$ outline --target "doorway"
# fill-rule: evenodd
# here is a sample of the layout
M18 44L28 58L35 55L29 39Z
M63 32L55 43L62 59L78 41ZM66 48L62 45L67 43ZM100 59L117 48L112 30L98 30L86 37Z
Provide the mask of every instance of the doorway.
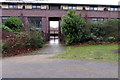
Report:
M49 35L50 39L50 43L54 44L52 43L57 44L58 44L60 40L60 31L61 33L60 28L60 18L58 17L50 17L49 20L49 31L50 37Z

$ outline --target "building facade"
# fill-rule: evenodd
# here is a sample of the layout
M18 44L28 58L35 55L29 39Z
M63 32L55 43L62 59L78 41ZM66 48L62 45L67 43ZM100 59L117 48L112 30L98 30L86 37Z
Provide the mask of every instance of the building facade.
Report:
M103 5L81 4L76 4L60 3L43 3L27 2L1 2L0 7L0 8L2 12L0 14L0 23L4 22L5 20L11 16L15 16L20 17L24 24L24 29L29 31L30 27L35 27L37 29L41 30L45 33L46 39L47 40L49 40L50 32L50 21L59 21L59 23L64 15L67 15L68 9L75 9L78 14L81 13L82 17L85 18L86 21L104 21L110 19L118 19L120 18L119 14L120 8L120 6L116 5ZM59 29L59 34L60 32L60 27Z

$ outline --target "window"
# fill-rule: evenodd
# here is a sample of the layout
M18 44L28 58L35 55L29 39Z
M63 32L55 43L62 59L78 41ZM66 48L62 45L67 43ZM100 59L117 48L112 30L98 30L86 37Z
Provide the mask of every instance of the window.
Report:
M96 22L100 21L104 21L104 18L92 18L92 21Z
M110 8L110 11L118 11L118 8Z
M35 9L41 9L41 6L39 5L33 5L32 8Z
M89 10L98 10L98 8L96 7L90 7Z
M68 9L75 9L76 11L77 7L75 6L69 6Z
M50 5L50 10L59 10L60 8L60 6L58 5Z
M18 5L9 5L8 8L18 8Z
M42 30L42 18L40 17L28 17L29 25L29 26L34 27L38 30ZM30 28L28 29L33 29L31 28Z
M10 17L2 17L2 23L3 23Z

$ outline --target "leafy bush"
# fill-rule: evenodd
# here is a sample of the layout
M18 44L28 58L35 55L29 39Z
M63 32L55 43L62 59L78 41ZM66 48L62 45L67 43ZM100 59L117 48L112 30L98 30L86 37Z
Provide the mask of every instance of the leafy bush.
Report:
M115 37L109 36L111 37L107 37L107 40L110 41L115 41Z
M4 44L2 45L3 51L1 52L6 53L11 53L15 51L16 50L25 50L30 48L34 49L41 48L43 45L43 38L41 32L37 31L33 31L35 32L31 31L29 32L22 32L18 34L17 35L17 36L10 38L4 41Z
M21 20L17 17L11 16L13 17L8 18L5 22L5 24L4 22L5 26L7 26L15 32L19 32L23 30L23 24Z
M5 30L9 32L13 32L11 29L3 24L0 26L0 28L3 30Z
M29 32L29 38L27 43L32 47L30 48L35 48L33 49L37 48L41 48L43 44L43 40L42 33L38 31L33 31Z
M90 38L94 41L102 41L103 39L103 34L104 36L103 29L103 23L101 22L94 22L96 23L93 22L90 29Z
M105 40L108 40L108 36L109 38L111 36L115 38L115 41L120 41L120 39L119 35L120 35L118 31L119 31L118 28L119 30L118 25L120 22L120 20L116 19L110 19L112 20L105 21L104 24L103 28L104 36L103 36Z
M85 24L85 22L82 18L80 14L78 15L77 15L75 10L69 10L68 12L68 16L63 17L61 26L63 34L64 34L66 38L65 41L66 39L66 44L79 43L81 41L83 34L83 28Z

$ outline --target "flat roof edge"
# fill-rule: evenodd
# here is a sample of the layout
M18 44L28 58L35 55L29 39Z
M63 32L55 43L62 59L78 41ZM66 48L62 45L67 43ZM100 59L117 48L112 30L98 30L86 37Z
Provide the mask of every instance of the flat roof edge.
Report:
M10 3L17 4L49 4L53 5L51 4L62 5L77 5L90 6L113 6L120 7L119 3L118 5L113 5L105 4L107 5L103 4L83 4L71 3L46 3L40 2L42 3L38 2L26 2L20 1L22 2L0 2L0 4L12 4Z

